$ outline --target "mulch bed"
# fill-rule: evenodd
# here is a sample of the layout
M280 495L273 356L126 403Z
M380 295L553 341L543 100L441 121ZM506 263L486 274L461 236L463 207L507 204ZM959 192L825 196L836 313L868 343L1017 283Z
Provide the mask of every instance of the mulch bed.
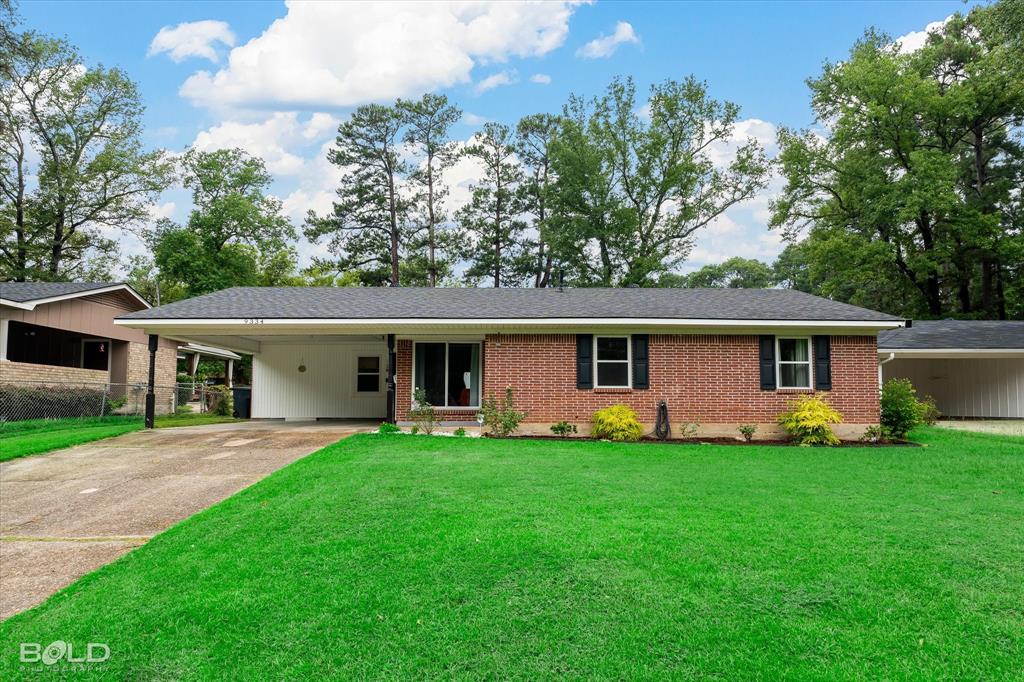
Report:
M802 447L798 444L788 440L768 440L764 439L748 442L734 438L726 437L692 438L670 438L663 441L653 437L646 437L634 442L647 444L702 445L757 446L761 445L795 447ZM809 446L813 447L921 447L920 443L902 440L892 440L876 442L869 442L857 440L843 440L836 446ZM580 440L598 441L604 440L587 436L575 436L567 437L540 435L509 436L510 439L523 440L563 441Z

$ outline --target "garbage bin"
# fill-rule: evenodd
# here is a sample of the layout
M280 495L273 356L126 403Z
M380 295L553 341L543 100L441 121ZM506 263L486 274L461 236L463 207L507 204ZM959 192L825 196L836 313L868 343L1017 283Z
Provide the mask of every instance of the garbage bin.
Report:
M249 419L251 414L251 387L236 386L232 388L234 408L234 417L238 418Z

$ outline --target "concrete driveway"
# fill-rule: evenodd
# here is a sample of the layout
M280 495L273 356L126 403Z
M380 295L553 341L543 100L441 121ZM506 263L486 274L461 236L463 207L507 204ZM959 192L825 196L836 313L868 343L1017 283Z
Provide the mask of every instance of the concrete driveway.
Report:
M0 620L35 605L79 577L115 559L174 524L256 482L280 468L349 434L374 429L377 423L361 422L294 423L274 422L249 422L137 432L44 455L21 458L0 464Z

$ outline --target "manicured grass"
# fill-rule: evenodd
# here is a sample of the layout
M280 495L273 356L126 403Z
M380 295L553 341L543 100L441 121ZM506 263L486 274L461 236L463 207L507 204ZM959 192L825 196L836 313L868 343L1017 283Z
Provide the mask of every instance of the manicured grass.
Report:
M106 417L58 419L50 420L29 420L4 424L0 429L0 462L35 454L39 454L115 436L142 429L144 425L142 417L132 416L112 416ZM195 413L182 415L159 415L155 421L155 428L167 428L183 426L194 426L238 421L231 417L219 416L207 413Z
M1024 647L1024 440L926 429L917 435L929 447L823 449L486 440L396 435L357 435L308 457L162 534L117 562L87 576L39 607L0 624L0 679L28 678L43 666L17 663L18 642L107 642L111 659L84 671L83 676L141 679L492 678L942 679L1020 679Z

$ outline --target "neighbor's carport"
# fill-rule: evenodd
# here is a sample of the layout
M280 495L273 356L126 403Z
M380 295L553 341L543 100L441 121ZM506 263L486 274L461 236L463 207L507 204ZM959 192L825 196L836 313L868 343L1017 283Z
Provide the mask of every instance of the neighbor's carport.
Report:
M1024 418L1024 321L985 321L944 320L940 321L915 321L909 327L879 332L878 355L883 379L906 378L912 382L919 394L933 396L943 416L974 418Z

